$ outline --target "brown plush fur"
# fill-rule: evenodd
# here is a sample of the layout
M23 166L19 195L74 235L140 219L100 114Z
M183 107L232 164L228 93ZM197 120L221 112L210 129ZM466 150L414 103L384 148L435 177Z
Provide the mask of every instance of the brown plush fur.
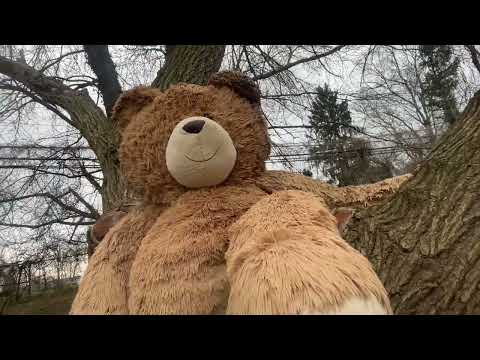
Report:
M142 240L162 211L162 207L154 205L144 207L140 206L134 209L109 231L103 241L99 244L90 260L77 294L72 305L71 312L75 314L129 314L127 301L129 297L128 283L132 264Z
M228 87L235 91L239 96L244 98L253 104L260 105L260 92L258 88L253 80L244 76L242 73L229 71L224 71L213 75L209 81L209 85L213 85L217 87Z
M130 121L123 132L120 153L122 170L131 186L144 196L147 202L171 204L186 189L175 181L167 170L165 159L165 150L171 133L176 124L183 119L192 116L205 116L219 123L229 134L237 151L237 161L227 184L242 184L265 171L265 161L268 157L270 149L267 132L263 117L248 101L240 97L232 90L226 87L203 86L180 84L163 92L157 91L157 96L134 116L127 112L125 116L130 116ZM131 94L137 97L139 92L145 97L144 92L151 93L151 89L141 89ZM124 124L127 120L122 118L117 121Z
M299 174L283 171L271 170L265 172L259 177L255 179L255 184L269 194L277 191L286 190L299 190L312 193L324 200L330 208L341 207L351 207L360 208L372 205L386 199L397 191L402 184L412 177L411 173L387 179L372 184L338 187Z
M308 192L313 194L324 200L330 208L334 209L340 207L345 207L362 208L373 205L379 202L387 199L397 191L403 183L412 177L411 173L383 180L376 183L356 186L336 187L319 180L312 179L301 174L275 170L267 170L254 180L254 184L268 194L278 191L285 190L299 190ZM103 229L106 224L101 221L95 224L94 227L99 226ZM112 228L114 223L110 223Z
M92 229L91 233L94 240L98 243L103 239L108 232L116 223L120 222L123 217L127 215L128 212L115 210L104 214L96 221L95 225Z
M122 133L120 152L121 166L129 184L143 196L143 204L137 206L109 231L91 258L71 310L71 314L202 314L251 313L274 314L321 313L336 311L343 302L372 297L388 311L390 311L385 291L366 259L344 242L337 229L337 223L327 206L332 197L328 189L313 193L271 190L272 181L264 181L265 164L270 148L264 119L251 90L242 90L243 86L253 86L247 81L239 84L237 75L229 77L224 74L207 86L179 84L163 92L155 89L138 88L124 94L115 106L114 117ZM179 121L189 116L205 116L218 122L229 134L237 151L237 162L229 177L219 186L190 191L180 185L170 176L165 163L165 149L172 130Z
M230 228L230 246L226 255L227 261L227 270L231 285L227 314L282 314L327 313L338 310L344 304L353 298L375 298L387 311L391 312L387 294L366 258L346 243L340 236L335 218L328 210L325 203L312 197L311 194L299 191L280 191L262 199L256 204Z
M238 187L226 186L216 189L205 189L184 193L178 201L161 216L143 240L132 268L129 286L132 290L129 305L130 313L137 314L206 314L224 312L228 296L228 280L226 274L224 255L228 247L228 237L227 232L231 224L266 194L255 187Z

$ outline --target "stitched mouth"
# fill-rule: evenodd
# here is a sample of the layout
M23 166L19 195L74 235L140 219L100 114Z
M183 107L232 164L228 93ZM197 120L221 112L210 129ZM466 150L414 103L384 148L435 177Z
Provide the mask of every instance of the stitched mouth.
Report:
M189 157L185 154L184 156L189 160L195 162L206 162L213 158L218 152L220 148L220 146L209 158L202 160L195 160Z

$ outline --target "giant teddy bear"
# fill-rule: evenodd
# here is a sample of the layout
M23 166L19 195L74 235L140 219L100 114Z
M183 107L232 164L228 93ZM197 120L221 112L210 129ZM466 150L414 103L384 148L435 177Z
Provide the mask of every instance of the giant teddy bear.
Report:
M213 76L207 86L179 84L162 91L153 88L139 87L122 94L114 109L113 118L121 132L120 158L122 171L131 189L141 195L142 201L110 229L91 257L71 310L72 314L389 314L391 309L387 293L367 259L343 240L341 230L348 216L331 210L327 200L310 192L297 190L266 191L258 181L265 176L265 163L270 151L267 128L260 105L260 93L254 82L238 72L221 72Z

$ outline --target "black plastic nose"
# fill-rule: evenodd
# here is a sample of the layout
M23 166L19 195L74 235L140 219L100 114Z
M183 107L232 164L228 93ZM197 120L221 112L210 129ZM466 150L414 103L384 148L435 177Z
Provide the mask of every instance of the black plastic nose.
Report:
M196 134L198 134L202 129L205 123L205 121L203 120L192 120L184 125L183 128L187 133Z

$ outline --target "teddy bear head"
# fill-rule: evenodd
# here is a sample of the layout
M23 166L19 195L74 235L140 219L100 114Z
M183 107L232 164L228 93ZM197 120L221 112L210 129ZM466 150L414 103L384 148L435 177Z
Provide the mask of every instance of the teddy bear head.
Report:
M204 86L189 84L177 84L164 91L147 87L138 87L124 93L117 101L112 116L120 132L121 139L119 153L121 169L130 187L149 201L156 202L167 201L166 197L172 197L190 189L209 187L225 184L243 184L255 178L265 171L265 160L269 157L270 147L266 124L260 105L260 92L255 83L243 74L235 72L221 72L212 76L208 84Z

